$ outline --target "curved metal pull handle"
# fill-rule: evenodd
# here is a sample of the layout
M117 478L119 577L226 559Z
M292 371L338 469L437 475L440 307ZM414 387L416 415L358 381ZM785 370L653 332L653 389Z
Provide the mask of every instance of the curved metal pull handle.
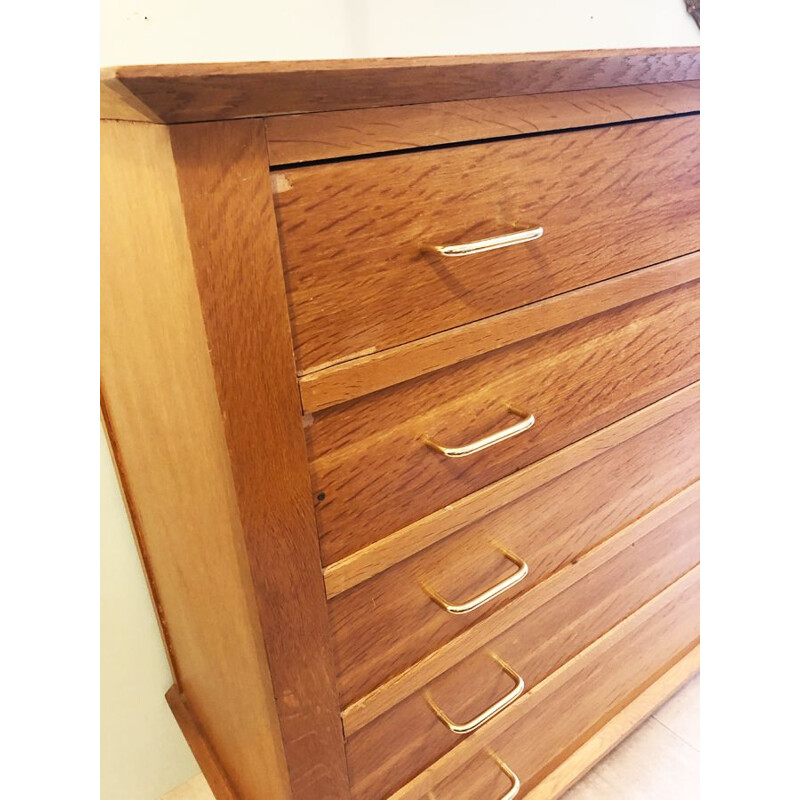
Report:
M426 434L423 438L424 444L449 458L456 458L468 456L518 435L531 428L535 422L535 418L533 414L511 405L507 405L508 410L513 414L523 418L521 421L507 428L466 445L454 447L444 446L430 439Z
M509 766L498 756L493 751L489 751L489 755L497 764L503 772L511 781L512 785L509 791L500 798L500 800L513 800L519 793L521 786L521 782L519 778Z
M533 241L542 237L544 232L543 227L537 226L533 228L472 242L452 245L432 245L427 248L445 257L459 257L503 248L522 243Z
M434 590L425 587L427 592L435 602L451 614L458 615L468 613L482 606L520 582L527 576L529 569L527 564L523 559L504 548L500 547L501 551L509 561L513 562L518 568L515 573L471 599L461 604L450 603Z
M525 686L523 678L511 667L496 655L492 655L505 673L515 681L515 686L511 691L483 712L471 720L462 724L454 722L433 700L430 696L426 697L428 704L439 719L454 733L460 735L471 733L483 725L512 703L523 693Z
M511 788L499 800L513 800L519 793L521 786L521 782L519 778L514 772L497 754L488 749L488 754L495 762L506 776L511 780L512 784ZM431 800L436 800L433 791L429 791L427 797Z

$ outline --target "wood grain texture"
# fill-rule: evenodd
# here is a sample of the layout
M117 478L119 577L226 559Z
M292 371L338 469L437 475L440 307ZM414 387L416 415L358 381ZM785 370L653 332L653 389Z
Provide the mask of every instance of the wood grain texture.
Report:
M156 588L159 617L166 628L177 682L209 744L223 765L234 790L242 800L261 798L266 790L279 800L290 795L270 674L268 670L229 459L168 133L164 126L108 121L101 125L101 393L105 422L149 579Z
M488 654L497 654L521 676L529 690L696 565L699 560L699 511L696 503L671 518L511 628L414 695L393 708L346 742L354 799L372 800L394 791L458 744L461 738L448 730L429 708L429 696L454 720L471 719L507 693L512 683Z
M269 187L267 149L263 125L253 121L176 126L170 129L212 362L231 460L231 466L276 698L293 800L348 797L348 788L323 585L310 488L272 200Z
M499 348L695 279L699 277L700 253L693 253L516 309L353 360L301 376L299 381L303 406L306 413L321 410Z
M699 496L699 484L693 484L637 520L609 539L596 546L520 596L495 610L493 614L480 620L444 645L402 673L382 684L369 694L344 709L342 715L346 733L348 737L461 662L553 598L639 540L660 525L696 502Z
M377 540L697 380L698 376L698 282L693 282L628 305L315 415L307 431L318 525L324 564L332 563ZM463 444L507 427L512 421L505 404L512 403L537 415L533 429L468 458L449 459L427 447L422 439L426 435L445 444Z
M414 664L479 620L491 615L498 607L558 571L699 477L699 408L697 404L496 511L478 519L455 534L330 602L329 610L342 702L348 704ZM503 556L499 546L510 550L529 564L529 576L495 600L465 615L450 615L431 600L425 586L456 603L474 596L513 573L517 569Z
M578 51L548 53L312 61L136 66L118 67L108 72L164 122L191 122L316 111L423 103L672 81L697 80L699 76L699 48L681 48Z
M180 691L177 685L173 685L166 693L166 699L181 730L197 762L201 769L215 800L240 800L234 791L217 755L213 750L193 714L185 698Z
M487 97L470 100L268 117L265 121L267 127L271 162L273 166L455 143L672 115L699 110L699 81L678 82L505 97Z
M437 800L477 800L498 794L492 783L501 776L487 770L487 763L478 756L489 746L521 777L526 789L531 788L574 750L588 740L626 706L696 647L699 635L699 570L697 566L552 673L499 715L474 733L461 739L457 745L391 796L391 800L418 800L434 789Z
M584 775L596 765L663 704L676 693L700 671L700 649L698 645L627 705L588 740L562 761L533 788L524 795L524 800L557 800Z
M699 119L698 115L623 125L291 169L273 173L284 260L298 365L301 374L452 328L594 282L699 250ZM465 243L540 225L544 228L543 238L493 251L447 259L426 250L425 246Z
M629 438L638 434L699 402L699 384L693 384L666 397L493 484L483 488L327 567L324 571L327 595L332 598L356 586L467 526L475 519L516 501L537 488L619 445Z

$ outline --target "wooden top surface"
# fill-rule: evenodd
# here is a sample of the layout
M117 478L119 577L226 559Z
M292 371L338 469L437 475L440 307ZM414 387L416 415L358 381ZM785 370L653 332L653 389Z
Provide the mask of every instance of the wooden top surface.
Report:
M618 50L573 51L543 53L313 61L135 66L101 69L101 118L173 123L256 117L298 113L451 101L699 79L700 60L698 47Z

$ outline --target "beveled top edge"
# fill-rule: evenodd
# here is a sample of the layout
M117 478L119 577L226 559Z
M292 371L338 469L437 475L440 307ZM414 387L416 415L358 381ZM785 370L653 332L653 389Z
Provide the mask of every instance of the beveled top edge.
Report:
M216 120L466 99L648 83L699 79L699 47L680 47L589 50L503 54L323 60L210 63L125 66L101 68L101 118L173 123Z

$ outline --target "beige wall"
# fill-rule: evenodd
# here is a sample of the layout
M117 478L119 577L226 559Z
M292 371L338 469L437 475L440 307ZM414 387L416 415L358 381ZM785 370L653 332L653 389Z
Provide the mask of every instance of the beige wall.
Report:
M154 800L199 770L164 699L164 694L173 682L105 435L101 428L100 460L101 582L101 800Z
M699 33L682 0L448 0L268 0L101 0L101 64L118 64L389 56L689 45L699 44ZM153 800L198 771L162 696L172 681L105 439L101 445L101 672L102 800Z

